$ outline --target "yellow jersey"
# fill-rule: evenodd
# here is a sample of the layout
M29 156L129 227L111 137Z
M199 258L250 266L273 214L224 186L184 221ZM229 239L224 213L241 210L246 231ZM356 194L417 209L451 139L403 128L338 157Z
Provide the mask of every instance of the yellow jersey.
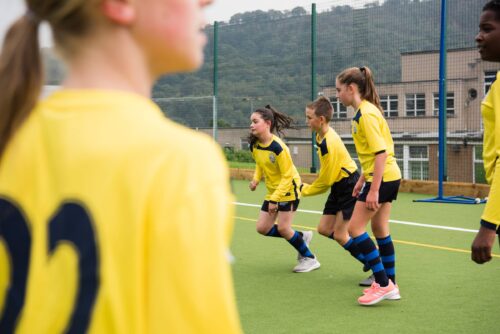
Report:
M481 109L484 128L483 151L483 159L486 177L487 182L491 185L487 203L481 219L500 226L500 176L496 173L498 168L500 172L500 162L498 158L500 154L500 122L496 121L498 115L500 120L500 89L499 85L500 72L498 72L495 82L491 86L489 92L482 102Z
M317 152L320 159L320 169L318 178L310 185L304 183L301 193L304 196L310 196L322 193L330 189L331 186L335 183L355 172L357 169L356 163L352 159L342 140L333 128L329 127L327 132L322 140L317 133L316 138Z
M293 162L288 148L279 137L273 135L273 139L269 144L265 145L258 142L251 147L252 155L256 163L256 167L253 180L259 182L264 175L267 192L265 199L270 201L279 202L293 201L300 198L300 189L301 182L299 174Z
M387 152L387 157L385 164L382 181L386 182L393 181L401 179L401 173L394 156L394 143L387 123L380 110L374 105L367 100L363 100L360 105L351 123L351 131L358 156L362 167L362 171L366 181L371 182L373 178L374 164L376 154L380 152Z
M169 121L151 100L131 93L100 90L61 90L39 103L8 144L0 165L0 332L35 333L87 332L96 333L241 333L236 309L230 268L226 256L232 230L232 196L230 192L228 169L219 148L209 138Z

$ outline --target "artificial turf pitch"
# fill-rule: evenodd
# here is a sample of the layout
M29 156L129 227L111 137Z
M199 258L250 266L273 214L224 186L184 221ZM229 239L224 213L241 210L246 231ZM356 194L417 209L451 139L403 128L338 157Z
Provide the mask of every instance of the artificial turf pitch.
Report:
M321 263L321 268L309 273L293 273L292 269L296 263L296 251L283 239L265 237L255 232L255 224L260 208L236 204L235 225L232 246L232 251L236 259L233 265L234 282L241 321L245 333L479 333L500 333L496 318L500 311L500 259L498 241L495 242L493 260L485 265L477 265L470 260L470 245L475 235L473 232L391 223L391 233L396 249L396 276L402 298L398 301L384 301L374 306L367 307L356 304L362 290L357 283L368 275L362 272L362 266L335 242L315 233L310 247ZM477 230L484 205L469 205L414 203L412 199L432 197L423 195L401 193L393 206L391 220L414 223ZM255 192L250 192L247 181L232 181L233 190L239 203L260 205L264 199L265 189L263 182ZM294 228L300 230L315 230L321 214L298 212L294 220ZM303 198L298 210L322 211L326 194L320 196Z

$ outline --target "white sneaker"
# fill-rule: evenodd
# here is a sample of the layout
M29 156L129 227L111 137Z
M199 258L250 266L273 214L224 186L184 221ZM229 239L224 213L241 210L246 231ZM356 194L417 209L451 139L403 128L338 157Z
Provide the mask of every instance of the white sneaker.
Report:
M293 272L302 273L311 271L319 268L320 267L320 263L319 262L316 258L302 257L301 258L298 264L294 267Z
M303 236L302 237L307 247L309 248L310 243L313 237L313 232L311 231L302 231ZM302 257L300 253L298 253L297 258L297 259L299 262Z
M359 283L360 286L370 286L375 282L375 278L373 274L371 275L365 279L360 282Z

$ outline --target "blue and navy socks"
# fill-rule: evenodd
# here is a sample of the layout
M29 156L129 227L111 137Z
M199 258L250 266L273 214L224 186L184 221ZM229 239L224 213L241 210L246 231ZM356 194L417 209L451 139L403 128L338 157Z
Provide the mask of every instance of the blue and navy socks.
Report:
M304 257L315 258L305 243L302 236L298 231L294 231L294 234L290 240L286 240L300 253L300 255Z
M395 264L395 251L393 242L390 235L382 239L377 238L376 240L379 247L379 251L382 263L385 269L385 271L389 279L391 279L394 284L396 284L395 275L396 277Z
M274 224L273 226L266 235L267 236L271 237L275 237L282 238L282 237L278 230L277 224Z
M349 239L342 247L352 255L350 256L352 256L364 265L365 265L365 258L364 256L359 249L352 238L349 238Z
M370 270L369 265L365 262L364 257L361 253L359 249L355 244L353 239L349 237L349 239L342 247L347 251L356 259L364 265L364 269L363 270L366 271ZM334 231L332 234L327 237L331 239L335 241L334 235Z
M303 239L303 233L298 231L294 231L294 234L290 240L286 240L302 255L300 256L314 258L314 256L309 249L305 243ZM272 228L270 230L265 236L282 238L282 235L279 233L278 228L276 224L274 224Z
M357 246L360 251L363 255L365 259L369 264L372 270L375 277L375 281L383 287L387 286L389 283L388 278L383 266L378 249L376 247L374 242L370 238L366 232L361 235L355 238L354 237L354 242Z

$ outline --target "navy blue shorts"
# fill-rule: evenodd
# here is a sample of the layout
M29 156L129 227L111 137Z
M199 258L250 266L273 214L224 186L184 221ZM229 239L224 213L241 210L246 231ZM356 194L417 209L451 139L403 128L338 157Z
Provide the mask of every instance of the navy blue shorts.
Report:
M354 208L356 202L356 198L352 196L353 189L357 182L360 176L358 172L356 171L350 175L351 176L346 177L335 183L331 186L331 190L326 203L323 211L323 215L336 215L340 211L342 211L344 221L345 220L349 220L351 218Z
M379 193L379 198L378 203L382 203L391 202L397 199L397 195L399 190L400 182L402 180L392 181L386 182L382 181L380 186ZM366 202L366 198L371 186L371 182L366 182L363 187L359 195L358 196L357 200L364 202Z
M300 200L296 200L292 201L278 202L278 211L288 212L291 211L295 212L299 206ZM269 212L269 201L265 200L261 208L261 211Z

